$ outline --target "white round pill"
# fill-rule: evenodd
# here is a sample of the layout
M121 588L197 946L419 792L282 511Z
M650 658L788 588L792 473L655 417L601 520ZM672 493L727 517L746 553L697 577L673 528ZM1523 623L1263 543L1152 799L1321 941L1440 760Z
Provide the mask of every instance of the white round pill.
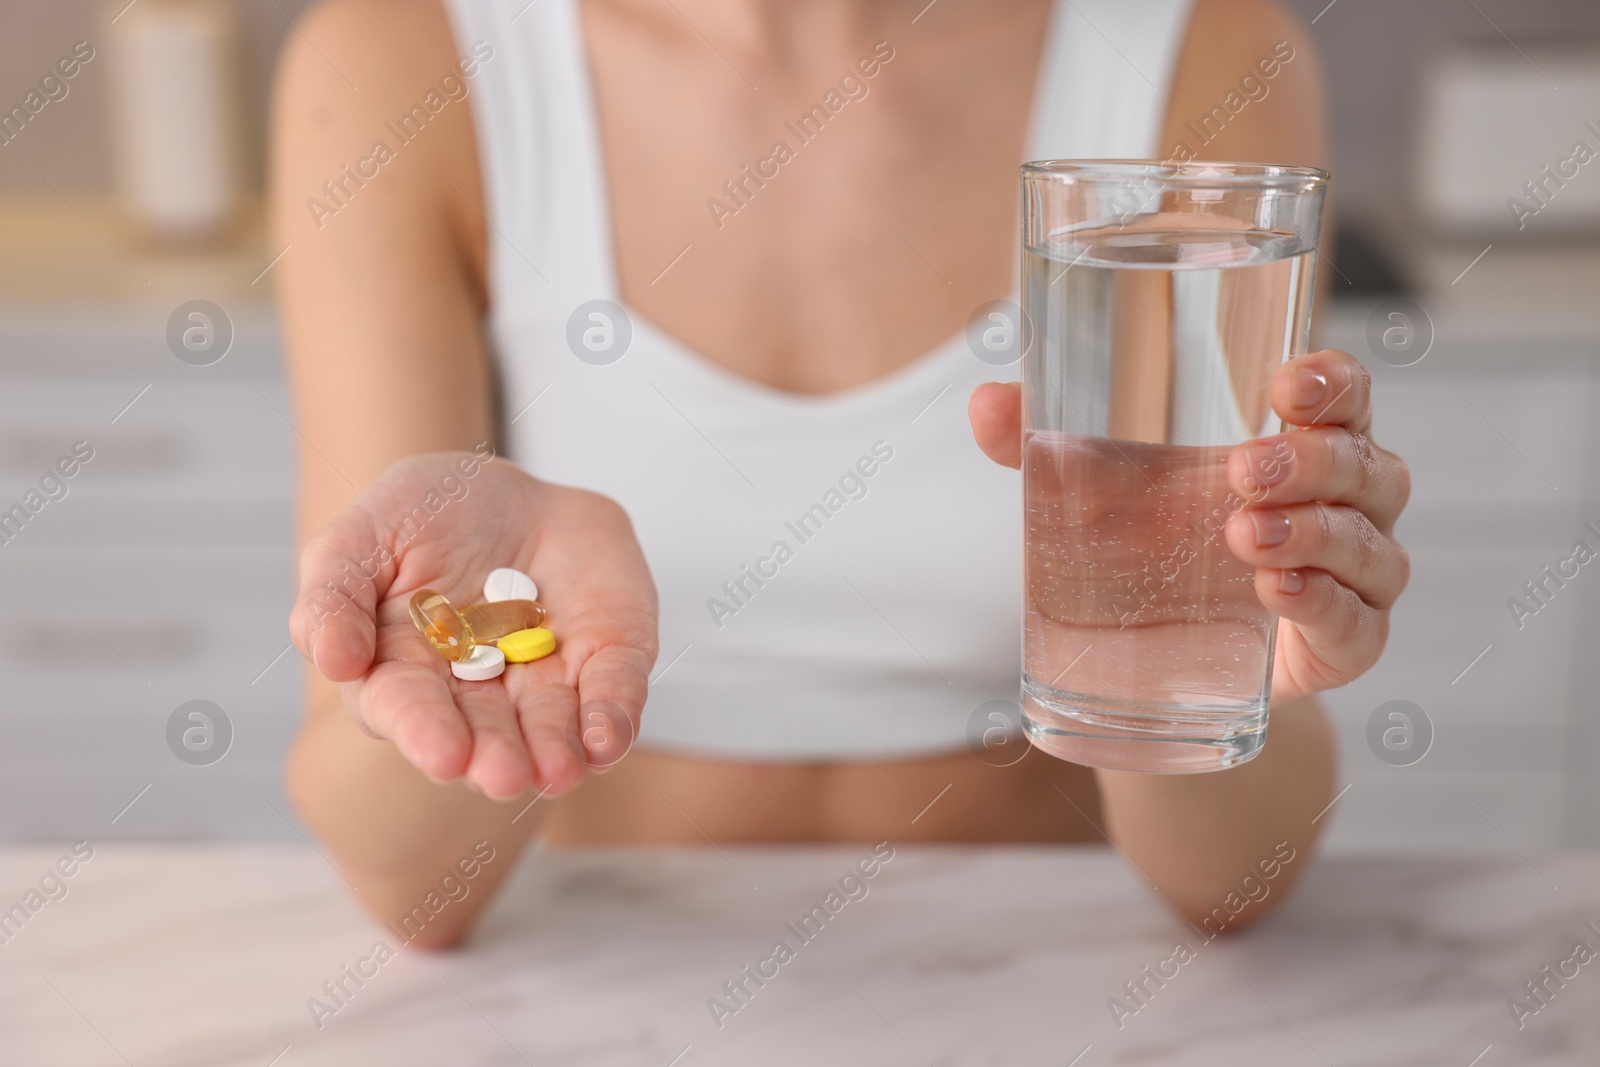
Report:
M538 600L538 589L536 583L526 574L513 568L499 568L490 572L484 585L483 594L485 602L495 602L520 599L525 600Z
M464 660L450 663L452 672L459 679L473 681L483 681L495 679L504 673L506 663L504 654L495 645L477 644Z

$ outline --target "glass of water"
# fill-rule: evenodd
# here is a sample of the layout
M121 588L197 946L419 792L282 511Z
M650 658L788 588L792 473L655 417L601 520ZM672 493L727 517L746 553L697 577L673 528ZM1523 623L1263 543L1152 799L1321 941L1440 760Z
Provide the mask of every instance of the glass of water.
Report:
M1235 445L1282 429L1269 401L1270 378L1286 356L1307 351L1326 172L1298 167L1210 162L1043 161L1023 167L1024 288L1023 469L1025 524L1023 723L1033 745L1052 755L1097 768L1185 773L1225 769L1253 758L1265 744L1277 618L1254 593L1254 570L1233 557L1224 540L1223 524L1253 499L1230 489L1225 464ZM1287 445L1269 466L1293 460Z

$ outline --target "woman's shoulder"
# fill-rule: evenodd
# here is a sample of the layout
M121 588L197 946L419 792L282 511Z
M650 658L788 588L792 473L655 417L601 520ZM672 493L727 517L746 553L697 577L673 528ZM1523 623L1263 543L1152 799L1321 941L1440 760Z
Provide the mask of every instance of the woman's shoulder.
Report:
M280 59L279 81L343 87L354 92L366 93L369 89L379 96L401 88L421 70L456 62L455 49L443 0L320 0L299 18L286 40Z
M481 261L481 219L474 204L482 201L468 87L478 59L456 42L443 0L322 0L298 19L281 52L274 87L272 171L280 215L296 217L319 232L331 227L335 215L350 238L367 242L391 240L397 211L407 219L407 233L415 234L437 219L447 231L438 238L466 249L468 261Z
M301 141L335 140L339 152L367 151L383 141L391 151L451 160L471 145L470 109L464 103L475 59L455 42L443 0L322 0L301 17L286 40L278 65L274 113ZM408 126L401 120L420 106L427 112ZM429 136L416 136L425 126Z
M1326 166L1322 67L1309 27L1279 0L1195 0L1189 26L1174 74L1162 149L1167 153L1188 146L1195 158L1282 162Z
M1290 36L1304 41L1309 38L1309 27L1282 0L1194 0L1191 17L1191 33L1198 31L1206 35L1210 44L1221 47L1232 41L1238 43L1264 38L1283 39Z

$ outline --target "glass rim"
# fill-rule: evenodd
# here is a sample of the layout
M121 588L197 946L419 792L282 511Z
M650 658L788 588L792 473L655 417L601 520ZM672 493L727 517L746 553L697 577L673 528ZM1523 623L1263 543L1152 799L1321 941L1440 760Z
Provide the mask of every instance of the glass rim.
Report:
M1328 171L1313 167L1227 161L1197 160L1180 161L1170 160L1105 158L1101 159L1049 159L1026 162L1020 168L1025 179L1060 181L1067 184L1107 182L1124 183L1137 180L1155 181L1173 188L1235 188L1246 187L1309 191L1325 186L1331 177Z

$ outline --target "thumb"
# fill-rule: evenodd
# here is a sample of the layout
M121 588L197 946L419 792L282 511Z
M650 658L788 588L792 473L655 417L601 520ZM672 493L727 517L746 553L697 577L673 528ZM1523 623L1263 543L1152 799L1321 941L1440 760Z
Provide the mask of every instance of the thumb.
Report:
M1022 396L1020 383L991 383L978 386L969 399L968 412L975 438L981 450L995 463L1015 469L1021 466L1021 432Z
M366 511L353 507L345 509L305 546L301 556L299 590L290 618L290 635L296 647L327 678L338 683L360 678L372 664L376 646L376 607L394 579L397 566L386 537L380 534Z

